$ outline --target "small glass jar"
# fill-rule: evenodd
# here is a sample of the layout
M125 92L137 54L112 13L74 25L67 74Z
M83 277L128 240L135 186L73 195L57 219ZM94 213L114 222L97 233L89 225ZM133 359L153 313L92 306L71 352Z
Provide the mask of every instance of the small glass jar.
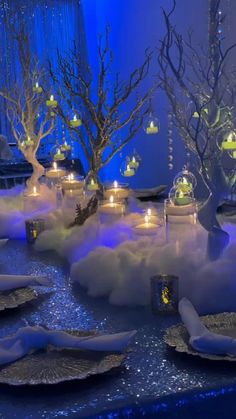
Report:
M176 314L178 310L178 301L179 279L176 275L159 274L154 276L150 278L151 292L151 306L153 314Z
M26 239L29 244L33 244L40 234L41 233L46 229L46 223L44 219L30 219L25 221L26 237Z

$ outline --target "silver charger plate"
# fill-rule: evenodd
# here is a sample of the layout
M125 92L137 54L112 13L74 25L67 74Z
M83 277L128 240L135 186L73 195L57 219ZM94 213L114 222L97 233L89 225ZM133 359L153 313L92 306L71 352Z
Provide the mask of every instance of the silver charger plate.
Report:
M203 353L198 352L192 348L189 344L189 335L184 325L177 325L169 328L166 331L164 338L165 343L169 346L173 348L178 352L185 353L207 359L213 360L236 361L236 357L232 357L227 355L215 355ZM221 314L202 316L201 319L206 327L211 331L219 334L236 338L236 313L219 313Z
M0 311L2 311L6 309L15 308L25 303L33 300L37 298L38 296L37 292L33 289L29 287L23 287L25 288L20 288L12 290L1 292L0 293Z
M24 357L10 364L0 367L0 384L5 384L17 386L26 385L51 385L73 380L82 380L94 375L105 373L113 369L121 366L127 354L117 354L94 351L64 348L60 349L50 346L46 351L38 351ZM80 331L66 331L77 336L92 336L96 333Z

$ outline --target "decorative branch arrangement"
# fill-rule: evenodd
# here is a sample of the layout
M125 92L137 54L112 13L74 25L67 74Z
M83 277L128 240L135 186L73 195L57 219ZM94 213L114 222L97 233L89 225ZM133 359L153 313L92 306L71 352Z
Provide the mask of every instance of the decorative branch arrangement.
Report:
M93 195L85 208L82 208L80 204L77 204L76 209L76 215L75 219L69 226L69 228L71 228L75 226L80 226L84 224L87 219L91 216L96 213L98 206L98 200L96 196L97 195Z
M8 25L8 29L15 44L19 59L19 64L21 71L22 80L15 80L15 84L7 88L1 85L0 92L0 96L6 100L6 113L10 126L18 147L21 151L26 159L33 166L33 173L31 177L27 182L27 186L29 190L38 185L39 178L44 174L44 167L39 163L36 156L41 140L50 134L54 128L54 119L51 112L47 111L45 115L42 114L42 110L45 106L46 101L45 92L40 83L44 77L44 72L40 70L37 63L32 55L29 43L29 36L23 23L13 19L13 23Z
M153 53L146 49L144 62L130 74L127 81L122 81L119 74L112 75L113 54L109 44L109 31L107 27L105 37L100 36L98 48L98 74L93 74L89 67L85 68L76 45L64 57L58 51L58 59L59 67L57 72L53 71L50 64L50 71L53 81L57 84L60 97L67 103L68 109L72 110L78 108L83 112L82 125L77 127L71 125L70 119L59 106L58 111L71 131L71 135L79 141L81 145L89 166L88 178L99 183L99 172L133 138L142 126L145 117L149 110L148 104L150 99L159 85L155 79L152 86L139 95L140 89L149 72Z
M183 39L182 35L178 33L171 20L176 7L176 1L174 0L172 10L168 13L163 10L166 29L166 33L160 44L159 59L161 85L168 97L175 119L175 123L183 140L188 148L196 158L202 178L209 191L209 196L199 213L199 219L202 225L210 232L221 228L215 214L221 199L229 193L236 180L236 163L231 159L236 157L234 150L236 135L234 124L236 113L236 73L230 66L228 58L235 44L223 50L219 27L225 18L220 10L221 0L209 0L209 43L208 48L196 45L193 40L193 32L189 31L187 39Z

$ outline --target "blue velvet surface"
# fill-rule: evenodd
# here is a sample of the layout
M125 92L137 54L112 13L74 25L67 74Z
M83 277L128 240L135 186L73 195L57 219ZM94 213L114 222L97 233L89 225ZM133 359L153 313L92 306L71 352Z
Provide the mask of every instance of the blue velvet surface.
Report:
M45 274L51 278L54 284L53 292L42 296L36 301L21 308L1 313L0 320L0 337L7 335L25 324L43 324L51 328L88 329L109 332L137 329L137 334L131 346L132 351L128 355L125 365L121 370L80 382L69 383L65 385L16 388L0 385L0 417L24 419L69 417L74 418L135 418L144 417L173 418L177 417L193 419L197 417L208 418L227 417L221 413L228 411L234 416L234 402L236 387L235 364L210 362L176 353L166 348L162 340L165 329L179 321L178 317L159 317L152 315L148 308L135 309L111 306L104 299L93 299L87 296L82 289L71 284L69 276L68 266L53 253L37 253L23 241L9 241L0 252L0 273Z

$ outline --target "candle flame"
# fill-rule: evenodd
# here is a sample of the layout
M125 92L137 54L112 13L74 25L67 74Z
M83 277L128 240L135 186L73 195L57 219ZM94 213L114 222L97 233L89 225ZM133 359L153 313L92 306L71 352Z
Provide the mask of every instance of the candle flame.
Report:
M150 217L152 212L150 207L149 209L148 207L147 212L147 216Z
M37 189L35 185L33 188L33 194L36 194L37 193Z
M111 203L114 203L114 196L112 194L109 199L110 204Z
M67 141L65 139L64 144L66 147L67 145Z
M145 224L148 225L149 221L149 216L147 215L146 214L144 218L145 220Z
M151 121L150 124L150 128L154 128L155 127L154 122L155 121Z
M136 159L134 155L132 158L132 162L135 163L136 163Z
M186 178L184 176L183 178L183 184L186 184L184 185L188 184L188 182Z
M27 136L27 141L30 141L30 136Z
M39 88L39 84L40 83L36 82L35 87L38 88Z
M73 117L73 121L77 121L77 118L76 113Z
M53 162L53 169L56 170L57 170L57 163L55 162Z
M128 171L132 170L130 168L130 166L131 165L127 164L127 171Z
M179 194L179 198L183 198L184 196L183 190L182 192L180 189Z
M118 188L118 182L116 181L115 180L113 184L115 189Z
M95 184L93 179L91 179L91 185L94 185Z
M50 97L50 101L54 101L54 95L51 95Z

